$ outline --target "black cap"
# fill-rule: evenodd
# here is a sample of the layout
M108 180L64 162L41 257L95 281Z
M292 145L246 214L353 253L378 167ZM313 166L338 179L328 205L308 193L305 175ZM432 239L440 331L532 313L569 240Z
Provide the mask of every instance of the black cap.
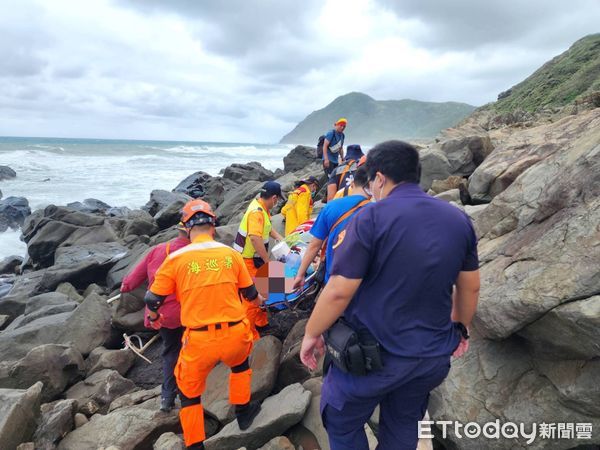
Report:
M308 179L304 180L304 183L309 184L315 184L318 186L320 186L320 184L317 178L313 176L310 176Z
M281 186L278 182L272 181L266 181L261 190L261 192L267 195L268 196L276 195L283 199L285 199L283 195L282 196Z

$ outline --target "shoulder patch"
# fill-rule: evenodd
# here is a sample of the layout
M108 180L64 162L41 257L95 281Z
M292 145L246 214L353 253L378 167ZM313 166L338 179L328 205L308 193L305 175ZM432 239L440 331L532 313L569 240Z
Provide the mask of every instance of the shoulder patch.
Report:
M332 249L334 249L334 250L340 245L341 245L344 239L346 234L346 230L342 230L338 235L336 242L332 245Z

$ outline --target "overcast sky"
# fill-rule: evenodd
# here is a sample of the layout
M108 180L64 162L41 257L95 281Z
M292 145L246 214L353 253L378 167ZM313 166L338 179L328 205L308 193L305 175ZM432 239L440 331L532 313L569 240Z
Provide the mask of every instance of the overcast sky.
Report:
M498 93L527 77L543 63L560 53L582 36L600 31L600 0L247 0L14 0L0 0L0 135L224 141L229 142L276 142L312 111L323 108L335 98L352 91L363 92L378 100L409 98L428 101L458 101L479 105L495 100Z

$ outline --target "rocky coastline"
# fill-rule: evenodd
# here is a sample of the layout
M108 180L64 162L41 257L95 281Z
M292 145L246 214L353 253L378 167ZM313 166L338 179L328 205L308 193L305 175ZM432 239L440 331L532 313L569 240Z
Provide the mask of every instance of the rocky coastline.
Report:
M588 423L600 431L600 346L600 107L550 121L494 127L472 120L445 131L433 141L420 147L424 190L465 210L473 218L480 242L482 292L469 353L453 364L448 380L433 393L429 411L432 420L521 422ZM121 346L121 333L136 333L146 342L152 334L143 327L143 287L108 305L107 299L117 294L123 276L150 247L175 237L180 207L192 197L209 201L219 217L218 240L231 245L243 212L264 181L275 178L289 192L295 181L313 175L325 181L314 147L297 146L284 158L284 169L271 172L258 163L232 164L216 177L195 171L171 191L152 190L149 201L139 210L112 206L91 198L64 206L51 205L31 213L27 204L17 198L0 199L0 229L20 227L27 246L27 258L10 257L0 261L0 447L10 449L183 449L177 412L159 412L160 344L153 344L145 354L153 363L149 364ZM252 352L253 398L263 400L263 411L251 427L243 432L238 429L227 401L227 368L219 365L211 374L203 400L206 408L207 449L295 449L329 449L318 408L323 373L310 373L299 361L299 347L309 309L274 314L270 334L260 339ZM440 448L506 448L506 442L460 438L453 432L442 438L435 428ZM520 438L511 439L510 448L570 448L594 442L572 439L539 440L530 445ZM376 445L377 417L371 418L369 437ZM283 227L280 214L273 217L275 227Z

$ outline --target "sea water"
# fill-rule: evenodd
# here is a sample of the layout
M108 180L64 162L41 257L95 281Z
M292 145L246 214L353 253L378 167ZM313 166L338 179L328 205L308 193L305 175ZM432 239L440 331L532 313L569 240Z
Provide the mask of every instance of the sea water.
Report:
M0 181L0 187L3 197L16 196L27 198L33 212L50 204L61 205L90 198L98 199L112 206L126 206L133 209L141 207L149 200L150 192L155 189L172 190L187 176L197 171L203 171L215 176L229 164L257 161L270 170L283 167L283 158L293 146L283 145L193 142L42 138L0 137L0 165L7 165L17 172L17 178ZM12 254L25 255L26 245L19 240L20 231L8 231L0 234L0 259Z

